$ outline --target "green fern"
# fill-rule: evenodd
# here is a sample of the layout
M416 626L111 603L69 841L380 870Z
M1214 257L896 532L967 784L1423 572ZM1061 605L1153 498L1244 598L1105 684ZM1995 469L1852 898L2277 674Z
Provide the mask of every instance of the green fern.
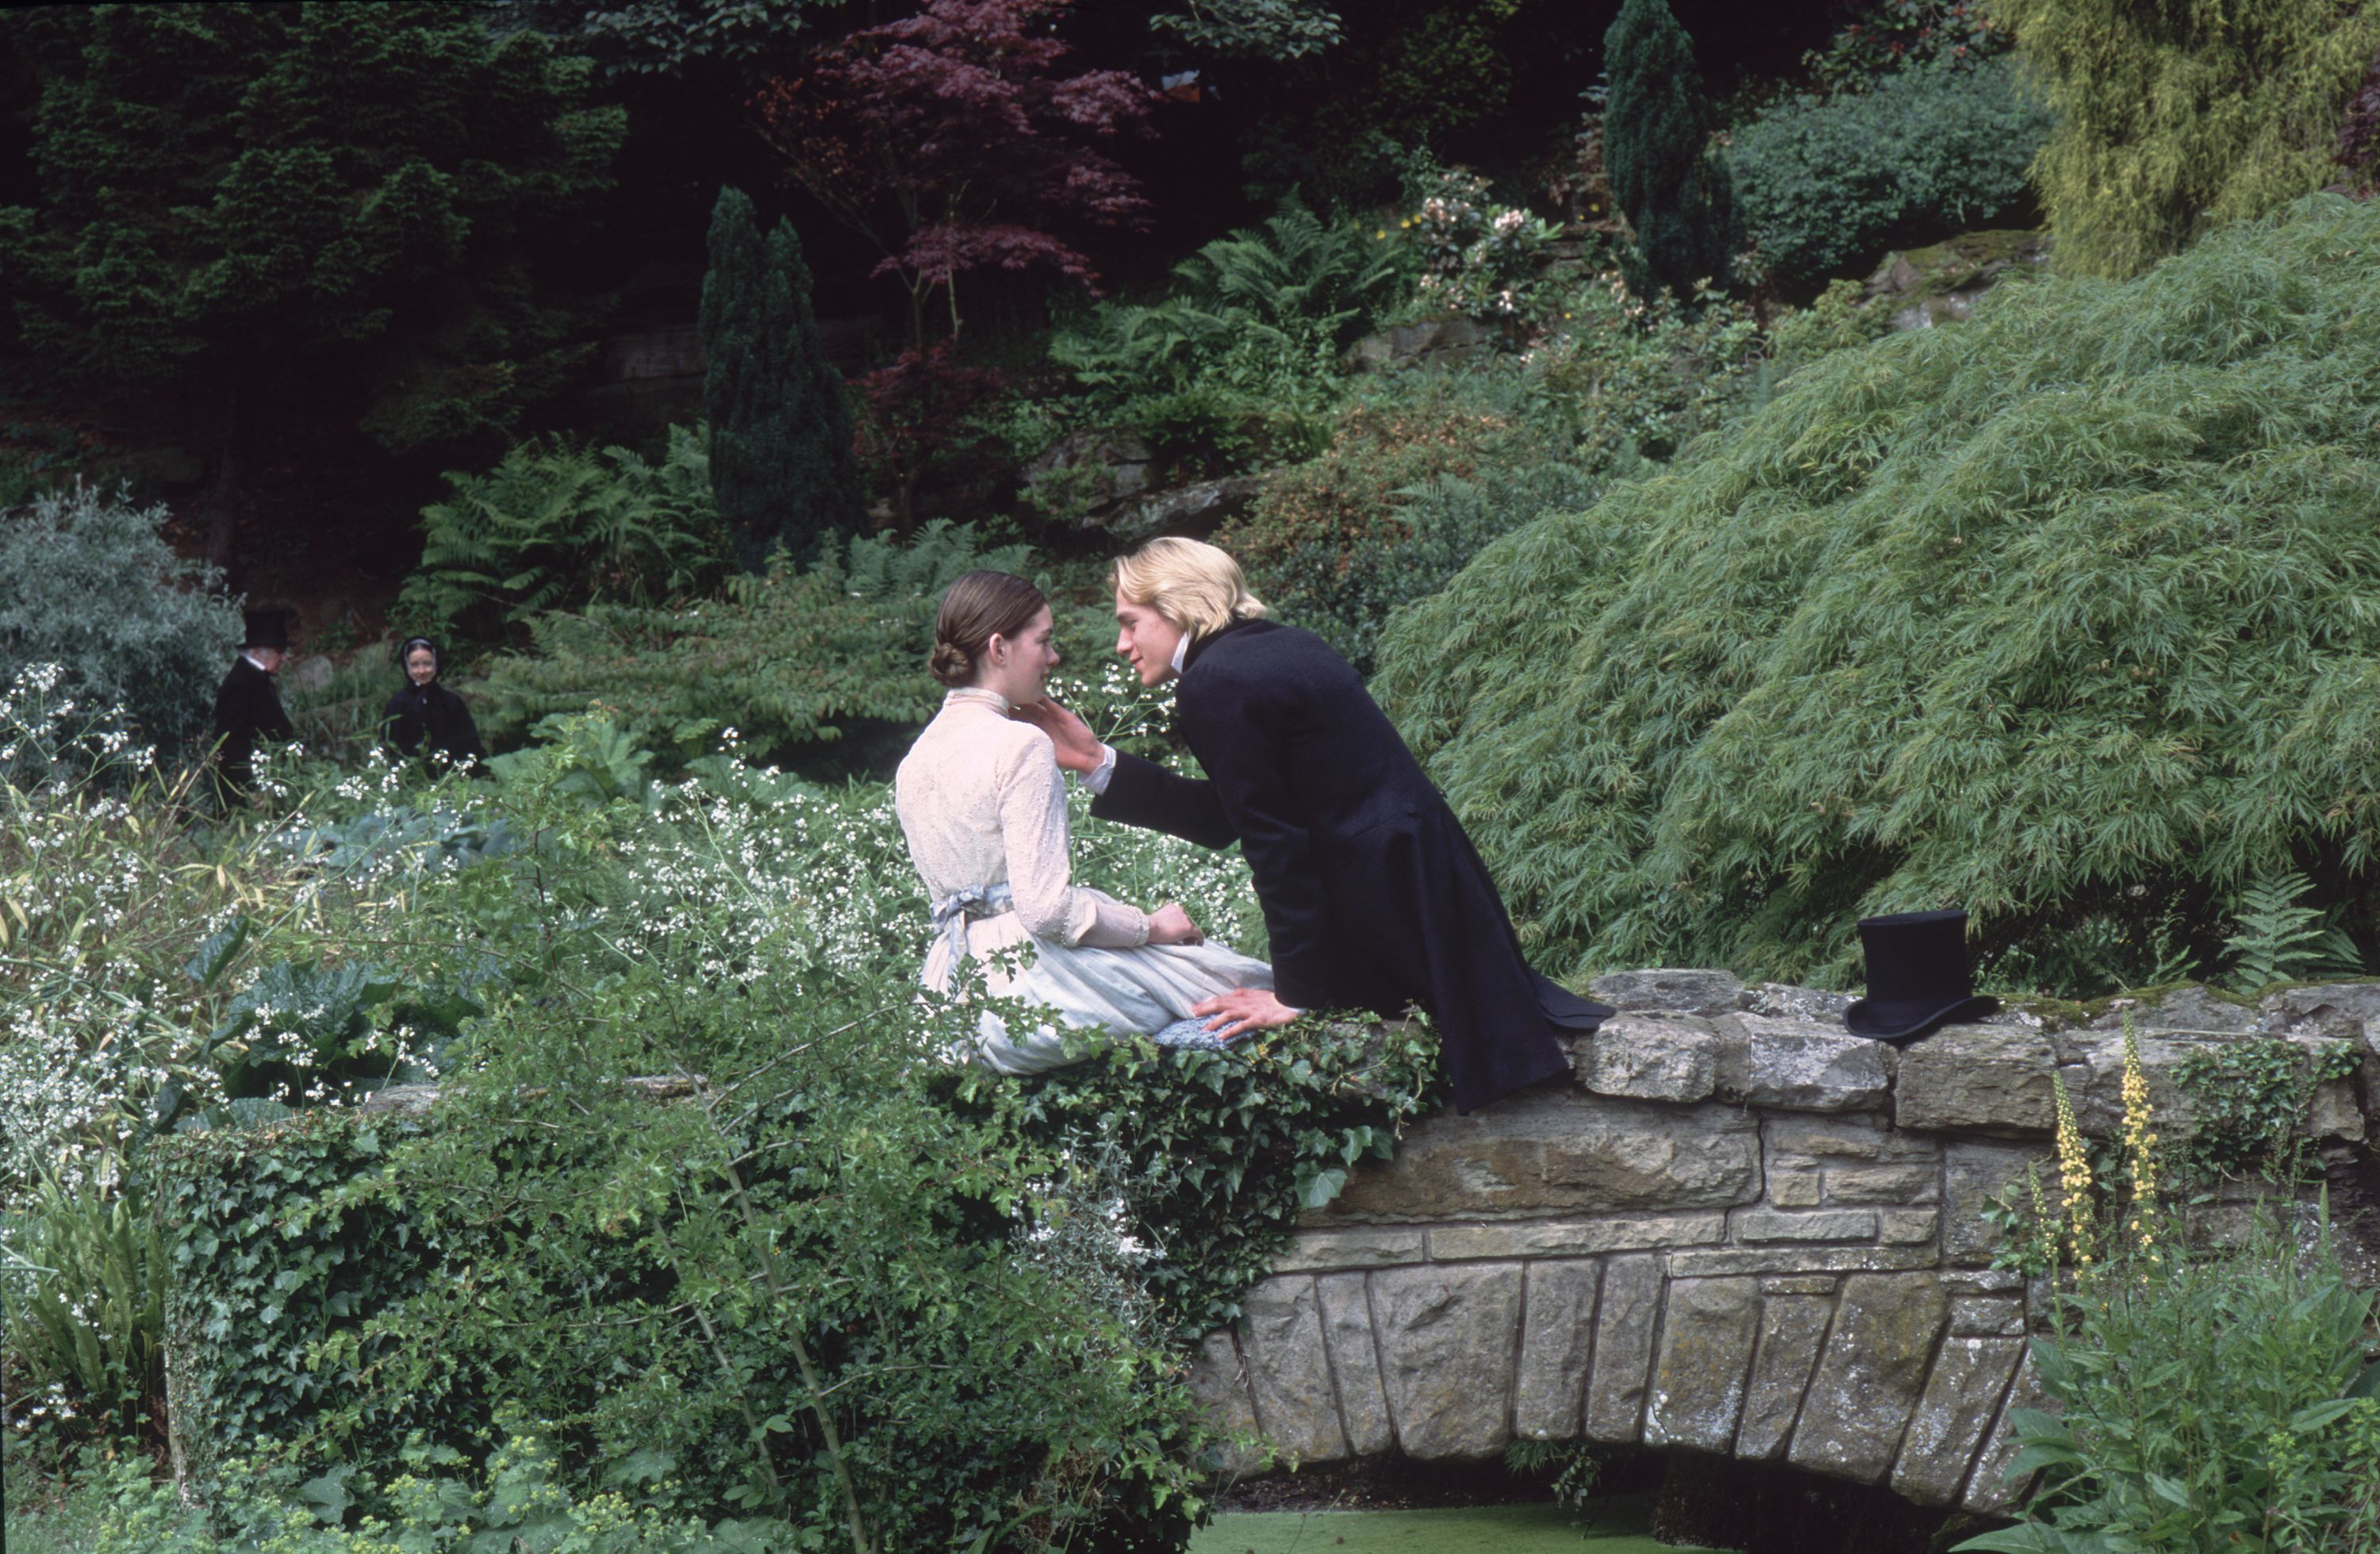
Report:
M453 494L423 510L424 549L421 562L401 594L399 612L415 629L488 639L500 637L540 613L603 598L649 604L694 591L718 577L725 568L727 545L711 494L705 430L675 425L669 430L667 455L657 467L622 446L593 452L565 442L522 443L485 475L447 474Z
M2304 875L2292 872L2260 881L2242 892L2236 917L2240 929L2224 941L2236 959L2229 983L2236 991L2252 994L2275 983L2361 970L2362 956L2351 938L2339 928L2326 924L2323 910L2301 903L2313 887Z

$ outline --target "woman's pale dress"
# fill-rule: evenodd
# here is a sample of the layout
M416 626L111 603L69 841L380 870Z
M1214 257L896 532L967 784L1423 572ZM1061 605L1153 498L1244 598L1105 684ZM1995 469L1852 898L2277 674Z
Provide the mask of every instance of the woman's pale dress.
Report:
M922 980L934 992L950 991L960 950L982 964L988 991L1055 1009L1066 1027L1150 1034L1189 1015L1194 1003L1233 989L1272 987L1269 966L1220 945L1149 946L1148 917L1139 909L1071 881L1069 819L1064 781L1047 735L1007 715L1007 701L993 690L954 689L901 763L895 781L895 805L910 853L935 906L939 932L927 955ZM987 1012L979 1021L978 1062L999 1072L1025 1074L1060 1066L1085 1056L1083 1042L1049 1025L1020 1034Z

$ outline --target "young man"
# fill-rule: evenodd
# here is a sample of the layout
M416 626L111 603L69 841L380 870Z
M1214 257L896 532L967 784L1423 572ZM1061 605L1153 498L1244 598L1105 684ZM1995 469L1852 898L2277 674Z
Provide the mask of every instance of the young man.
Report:
M1080 773L1096 795L1093 816L1165 832L1210 847L1241 842L1266 918L1276 989L1233 992L1198 1006L1223 1036L1285 1024L1307 1007L1364 1006L1391 1014L1417 1002L1435 1016L1458 1108L1467 1111L1570 1068L1557 1028L1589 1032L1614 1011L1562 989L1527 966L1494 883L1461 825L1350 666L1318 637L1271 622L1227 553L1194 540L1153 540L1113 569L1119 650L1150 686L1178 675L1178 725L1208 779L1193 780L1099 743L1080 719L1050 701L1017 712L1051 735L1061 765Z

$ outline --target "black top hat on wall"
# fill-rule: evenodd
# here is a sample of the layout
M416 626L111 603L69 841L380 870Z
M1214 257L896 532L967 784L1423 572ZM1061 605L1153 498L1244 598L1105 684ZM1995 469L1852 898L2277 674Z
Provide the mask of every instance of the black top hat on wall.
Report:
M287 624L289 613L286 609L267 608L244 610L245 630L242 648L270 648L286 650L289 646Z
M1965 935L1968 914L1961 908L1871 917L1857 923L1865 958L1867 996L1849 1005L1844 1017L1847 1027L1855 1034L1893 1042L1912 1042L1945 1024L1991 1013L1998 1008L1998 999L1973 994Z

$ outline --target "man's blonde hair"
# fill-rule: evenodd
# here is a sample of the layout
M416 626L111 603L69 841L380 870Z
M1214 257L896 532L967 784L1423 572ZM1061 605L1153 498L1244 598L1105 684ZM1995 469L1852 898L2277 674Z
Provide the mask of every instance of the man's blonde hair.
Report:
M1196 639L1207 637L1237 621L1266 616L1269 608L1249 590L1240 566L1228 553L1212 545L1184 538L1160 536L1113 564L1110 578L1112 587L1127 601L1155 609L1160 615Z

